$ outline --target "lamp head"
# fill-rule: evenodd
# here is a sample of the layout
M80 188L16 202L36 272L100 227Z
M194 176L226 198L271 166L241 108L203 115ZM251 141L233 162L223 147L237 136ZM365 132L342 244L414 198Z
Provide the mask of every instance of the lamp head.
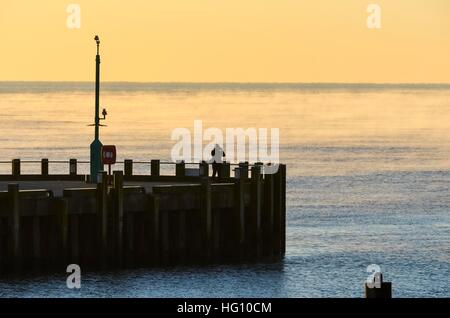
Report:
M100 44L100 40L97 34L94 38L94 39L96 42L98 46Z

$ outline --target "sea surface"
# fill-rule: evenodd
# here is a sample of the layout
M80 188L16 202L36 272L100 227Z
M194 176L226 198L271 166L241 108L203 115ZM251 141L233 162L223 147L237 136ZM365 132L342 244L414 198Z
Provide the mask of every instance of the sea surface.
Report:
M278 128L280 132L280 161L287 164L287 251L283 262L201 267L180 267L169 269L145 269L111 272L83 272L81 290L67 289L64 268L60 274L0 279L0 297L363 297L363 284L368 275L366 271L368 264L379 264L386 280L393 282L393 297L450 297L450 85L333 84L157 83L104 83L101 90L101 106L107 109L108 115L101 130L102 144L116 144L119 160L147 161L156 157L169 162L175 141L170 138L175 128L193 129L194 120L202 120L204 129L217 128L225 132L225 128ZM93 137L93 127L94 89L93 83L0 82L0 163L0 173L10 173L10 159L17 158L33 161L43 158L65 162L70 158L89 160L89 145ZM67 163L55 163L50 166L50 172L67 172ZM39 172L39 164L23 163L23 173ZM138 173L148 173L149 165L139 163L135 168ZM88 166L81 164L80 170L87 174ZM170 174L174 168L169 166L166 172ZM122 169L120 164L112 169Z

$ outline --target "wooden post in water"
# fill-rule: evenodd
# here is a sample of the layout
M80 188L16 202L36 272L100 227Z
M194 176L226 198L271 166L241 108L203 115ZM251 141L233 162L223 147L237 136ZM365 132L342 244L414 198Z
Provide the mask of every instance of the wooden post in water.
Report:
M201 183L201 188L200 192L201 206L200 216L201 220L200 222L201 226L201 234L203 250L202 251L203 257L205 262L209 262L211 258L212 238L212 222L211 199L211 193L212 195L211 186L211 180L207 177L203 177Z
M101 258L101 264L103 268L106 264L108 246L107 237L107 204L108 182L107 171L100 171L97 178L97 212L99 245Z
M13 159L12 162L12 175L15 177L19 177L21 173L21 160L19 159Z
M128 177L133 175L133 160L129 159L125 159L124 162L124 173L125 177Z
M273 254L277 256L281 256L281 242L282 230L281 226L282 216L282 185L281 172L280 165L278 165L278 169L273 178L274 188L274 199L273 204L274 208L273 213L274 213L273 220Z
M280 173L281 183L281 251L283 256L285 255L286 249L286 165L284 164L280 164L278 169L281 169Z
M274 174L264 174L264 207L262 215L262 229L263 233L262 235L263 251L263 255L267 257L271 257L273 253L273 240L274 218Z
M245 194L244 179L240 178L236 178L234 185L234 206L231 225L232 229L232 238L233 254L237 260L241 259L244 255L245 231ZM242 168L236 168L238 175L242 177L240 170Z
M113 253L115 265L122 268L123 262L123 223L124 205L123 182L123 171L113 171L114 180L113 211L113 224L114 245L113 243L115 253Z
M48 176L49 174L49 160L45 158L41 160L41 175L44 176Z
M151 176L160 176L160 160L151 160Z
M72 176L76 176L77 174L77 159L70 159L69 162L69 174Z
M385 282L383 281L383 277L381 273L379 273L379 284L380 285L376 286L378 284L374 283L373 286L369 286L367 282L366 281L364 285L365 287L365 298L372 298L387 299L391 299L392 297L392 283L390 282Z
M9 249L12 256L13 263L13 269L16 271L20 271L21 265L21 257L20 230L20 217L19 194L19 184L8 184L9 208L9 215L8 220L10 231L10 238L8 239L9 245Z
M248 254L251 259L260 258L261 254L261 236L262 232L261 225L261 212L262 190L262 184L261 165L256 165L251 168L251 197L250 210L249 233L249 239Z

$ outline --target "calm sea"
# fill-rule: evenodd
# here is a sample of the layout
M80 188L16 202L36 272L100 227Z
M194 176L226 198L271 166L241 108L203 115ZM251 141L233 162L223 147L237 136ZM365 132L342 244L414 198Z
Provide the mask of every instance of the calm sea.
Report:
M280 158L288 167L287 204L287 253L283 262L252 265L176 268L168 270L138 270L114 272L83 273L81 290L66 289L64 270L60 275L0 280L0 297L278 297L362 297L367 265L379 264L387 280L393 281L393 297L450 297L450 85L292 84L175 84L107 83L102 86L101 106L108 109L107 126L101 129L102 143L117 145L119 159L128 158L145 161L155 158L169 160L172 146L171 133L174 128L193 128L194 120L203 120L203 128L280 128ZM92 83L36 83L0 82L0 161L14 158L62 160L73 158L88 161L92 130L94 97ZM50 166L51 172L67 172L66 164ZM38 166L24 164L23 172L37 172ZM0 173L10 172L10 164L0 164ZM149 168L145 165L136 167L139 173L146 173ZM81 166L81 172L87 172L87 166Z

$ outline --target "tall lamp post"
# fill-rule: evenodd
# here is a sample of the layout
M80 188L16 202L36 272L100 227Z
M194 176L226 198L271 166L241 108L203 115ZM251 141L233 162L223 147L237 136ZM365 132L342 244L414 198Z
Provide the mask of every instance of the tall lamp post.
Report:
M100 59L99 50L100 40L97 34L94 39L97 45L96 64L96 72L95 95L95 119L94 124L90 125L95 127L95 134L94 139L90 146L90 178L91 182L96 183L98 176L98 172L103 170L102 157L101 159L102 144L99 138L99 126L105 126L100 124L100 120L105 119L107 113L105 109L103 111L103 118L100 118L99 111L100 75Z

